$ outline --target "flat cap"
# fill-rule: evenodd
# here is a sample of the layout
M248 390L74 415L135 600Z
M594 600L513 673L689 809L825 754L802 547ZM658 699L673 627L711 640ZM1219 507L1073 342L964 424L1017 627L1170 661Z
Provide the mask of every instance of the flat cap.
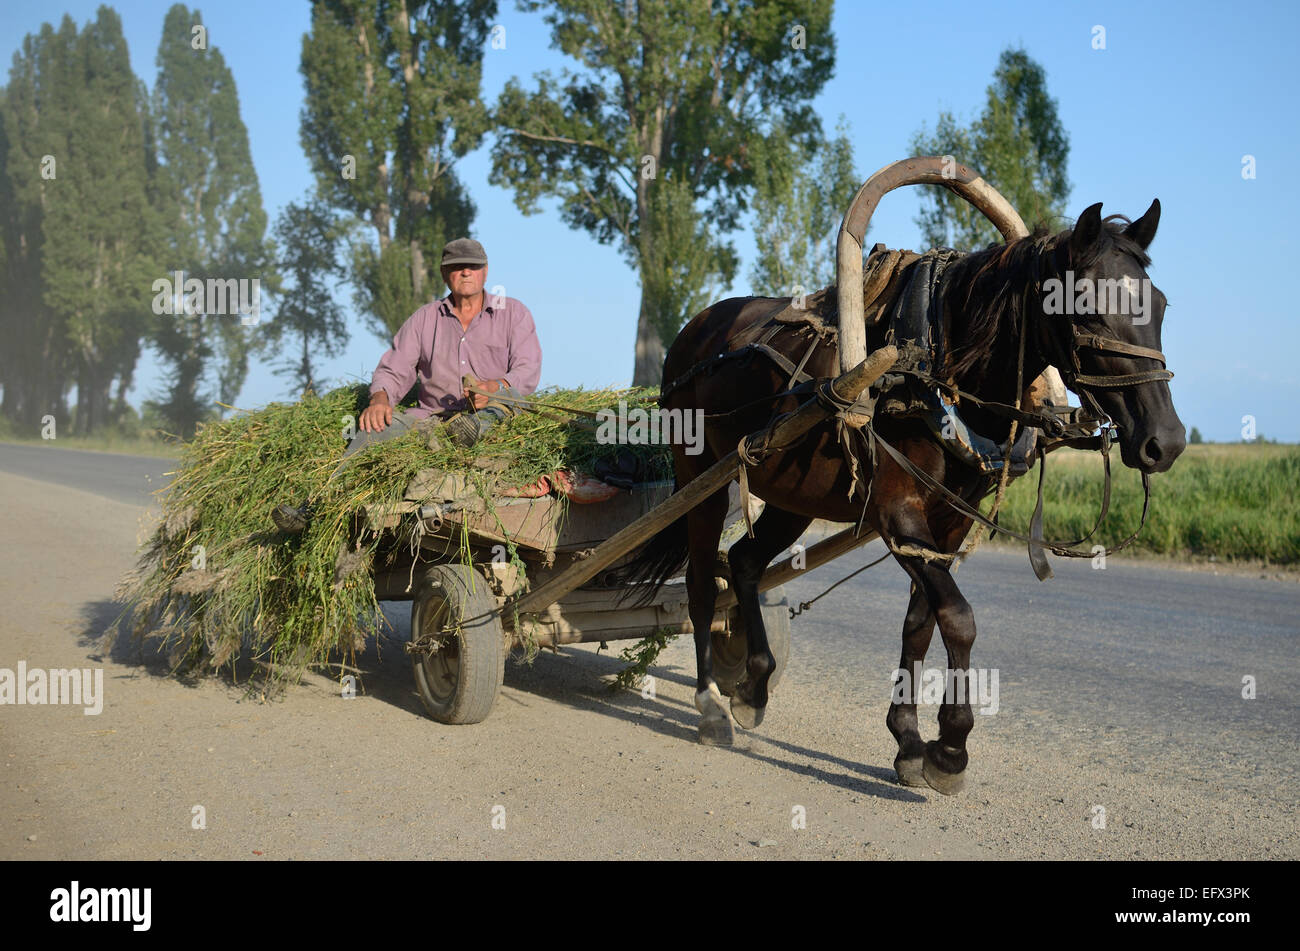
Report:
M456 238L445 245L442 253L441 266L467 265L487 265L488 261L486 254L482 246L478 241L468 238Z

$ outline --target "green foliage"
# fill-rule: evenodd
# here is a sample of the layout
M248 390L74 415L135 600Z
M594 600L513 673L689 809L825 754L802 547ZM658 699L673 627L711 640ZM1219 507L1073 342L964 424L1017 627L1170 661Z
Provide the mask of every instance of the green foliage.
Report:
M268 292L278 285L271 246L265 241L266 219L233 78L217 47L193 48L191 27L202 22L199 12L177 3L167 11L157 57L159 72L153 95L154 134L158 163L155 185L156 207L168 225L159 256L169 264L153 276L159 278L179 269L187 279L258 280ZM180 313L154 317L153 344L169 367L167 397L159 404L177 434L188 437L207 415L213 399L207 387L215 385L215 396L223 404L233 403L246 377L254 337L238 315Z
M961 125L950 112L941 112L933 135L922 129L912 138L912 154L950 156L976 170L1011 203L1031 228L1039 221L1052 226L1063 215L1070 188L1067 176L1069 139L1058 118L1056 101L1048 94L1045 70L1022 49L1006 49L1000 56L982 113L968 128ZM1001 240L997 232L973 206L949 190L937 187L925 191L917 220L927 247L947 246L972 251Z
M277 265L290 279L290 286L277 299L274 318L261 327L262 348L277 349L296 338L300 348L296 356L287 354L278 362L276 374L293 378L296 393L317 389L317 374L314 359L339 356L349 336L343 312L333 299L331 281L345 275L338 258L338 245L344 234L344 226L333 211L316 197L303 204L289 203L282 212L274 229L279 248Z
M382 537L354 530L353 517L365 506L401 501L414 475L427 468L466 473L489 513L501 488L528 484L563 467L584 472L627 447L597 443L594 431L548 416L526 413L493 427L473 448L463 449L444 439L439 450L429 450L424 433L416 431L359 451L333 479L328 478L343 455L343 420L359 415L368 398L368 386L354 385L290 404L274 403L261 410L201 426L184 449L181 465L162 500L162 519L119 594L131 613L129 631L162 639L178 669L219 668L245 655L270 664L276 678L327 662L339 652L350 657L360 633L379 631L382 622L371 573ZM616 406L620 398L644 409L654 404L654 391L569 390L536 394L541 402L592 410ZM316 512L305 535L287 538L276 531L269 515L278 503L297 504L310 497ZM629 447L645 454L654 477L670 477L673 464L665 446ZM392 545L407 548L416 525L408 517ZM471 552L466 539L451 556L470 564ZM128 621L125 612L111 628L115 634Z
M640 690L649 670L665 647L679 635L670 628L660 628L621 652L620 659L628 664L607 687L611 693L624 689Z
M852 145L842 118L834 139L814 142L810 152L784 125L778 124L761 144L755 166L755 227L758 256L751 273L754 294L783 297L794 295L796 286L806 294L835 282L835 235L844 212L861 182L853 168Z
M1204 442L1202 435L1197 427L1193 426L1191 429L1188 439L1188 445L1200 445Z
M1281 565L1300 565L1300 503L1293 489L1300 479L1300 450L1294 447L1218 446L1204 445L1195 450L1189 448L1168 472L1152 476L1151 510L1146 527L1128 550L1179 557L1215 557L1218 561L1255 560ZM1102 488L1101 460L1094 455L1062 450L1049 456L1044 496L1045 534L1048 538L1078 538L1091 529L1099 510ZM1138 526L1142 503L1140 475L1113 460L1113 489L1110 515L1095 539L1099 544L1114 545ZM1032 473L1009 487L1001 521L1009 528L1025 533L1034 507L1037 474Z
M468 234L476 209L455 174L454 163L478 146L487 128L487 112L480 95L481 61L497 4L488 0L432 0L418 4L390 3L379 0L313 0L311 31L303 39L300 69L306 83L306 100L301 119L301 141L313 167L321 199L372 230L374 241L358 239L351 255L352 280L358 304L379 337L389 339L413 311L442 287L438 264L444 242Z
M718 292L734 278L738 260L733 247L715 241L699 215L688 183L674 177L660 182L649 196L647 223L657 239L646 243L641 262L642 305L661 342L670 343L685 321L716 299Z
M5 248L0 276L0 331L6 339L0 364L5 413L27 428L49 413L65 428L74 420L67 407L68 390L77 386L76 432L85 433L104 428L120 415L139 354L153 266L151 240L153 222L148 200L147 101L131 70L119 17L110 7L102 7L80 33L67 15L56 30L46 23L36 36L27 35L14 59L0 113L0 244Z
M577 62L577 72L539 74L531 91L516 78L508 82L493 111L499 136L492 149L492 183L513 189L517 206L525 213L537 212L541 199L556 199L564 222L618 248L642 279L634 382L643 385L659 381L665 344L716 286L730 281L735 267L734 250L718 236L737 227L755 181L754 147L774 121L783 121L807 149L821 135L820 121L810 103L834 69L835 43L830 31L831 0L723 0L710 4L673 0L654 3L562 0L544 8L554 46ZM541 10L541 2L525 2L524 9Z

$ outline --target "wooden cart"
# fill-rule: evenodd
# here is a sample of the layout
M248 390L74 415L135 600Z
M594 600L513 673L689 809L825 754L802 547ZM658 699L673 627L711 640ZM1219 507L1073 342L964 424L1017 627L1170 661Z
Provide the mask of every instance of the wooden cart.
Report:
M638 591L614 582L610 572L655 534L736 478L741 461L734 451L674 494L671 482L643 484L603 502L581 506L556 497L498 499L491 512L475 502L460 476L441 472L422 473L407 490L408 501L364 512L367 529L382 532L396 527L403 518L417 520L411 547L403 551L387 548L375 577L378 599L412 601L410 652L418 691L429 714L443 723L479 723L492 709L510 649L532 639L539 647L643 637L659 629L693 634L684 582L679 578L663 586L648 604L635 607ZM869 541L875 534L855 535L852 527L809 548L796 569L791 558L768 569L761 582L763 619L777 665L770 687L778 682L789 654L790 622L782 585L799 572L811 569ZM744 673L747 640L722 558L718 570L719 597L711 630L715 678L722 692L730 693ZM755 435L777 448L788 444L830 415L814 398ZM892 365L897 354L887 346L831 383L839 399L852 401ZM507 535L524 570L507 555Z

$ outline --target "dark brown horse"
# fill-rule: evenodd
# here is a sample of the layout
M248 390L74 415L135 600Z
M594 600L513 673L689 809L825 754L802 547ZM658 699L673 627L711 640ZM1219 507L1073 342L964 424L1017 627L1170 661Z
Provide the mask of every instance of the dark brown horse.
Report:
M1102 218L1099 203L1084 210L1074 229L1051 235L1044 231L959 258L944 271L939 289L947 351L940 376L982 400L1020 406L1016 372L1024 328L1023 381L1033 381L1048 365L1059 367L1067 385L1114 424L1124 464L1148 474L1166 471L1184 448L1184 428L1173 407L1159 353L1165 297L1149 283L1147 249L1155 235L1161 210L1157 200L1140 219ZM973 725L967 675L976 629L973 611L954 580L949 561L929 555L957 551L973 522L884 452L864 460L871 493L850 495L851 474L832 421L814 428L805 438L748 470L749 488L767 504L753 532L729 548L729 568L748 642L747 675L732 695L731 712L746 729L761 723L774 664L760 610L758 582L768 564L797 540L814 519L865 523L884 539L913 583L902 634L901 671L918 670L937 623L947 654L947 689L938 716L939 740L925 743L919 729L915 701L891 704L886 724L899 745L895 767L901 782L950 793L960 790L968 760L965 741ZM730 351L739 335L790 301L767 298L731 298L711 306L686 324L666 355L664 408L705 412L705 452L694 457L675 445L676 483L682 486L798 400L782 396L791 374L762 353L714 361L705 373L691 368ZM709 625L715 614L717 552L729 503L722 490L654 538L632 563L627 576L661 585L685 566L698 666L696 704L702 715L700 741L728 746L733 740L731 720L713 676ZM961 463L919 421L878 414L874 432L921 470L972 506L988 495L996 477ZM1091 314L1054 315L1053 277L1069 288L1106 278L1147 290L1149 307L1143 319L1109 311L1103 299ZM970 428L1000 443L1008 438L1009 420L971 405L962 409ZM817 379L836 376L839 356L827 345L816 350L805 369ZM794 364L803 357L807 339L790 330L768 342ZM869 350L884 344L883 327L868 329Z

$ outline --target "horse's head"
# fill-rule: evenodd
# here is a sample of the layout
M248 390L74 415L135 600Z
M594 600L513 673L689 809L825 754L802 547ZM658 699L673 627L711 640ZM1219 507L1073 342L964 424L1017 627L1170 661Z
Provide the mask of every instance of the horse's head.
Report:
M1052 277L1041 282L1044 319L1040 339L1069 387L1079 394L1085 406L1108 417L1116 425L1123 464L1147 473L1166 471L1185 447L1185 428L1174 409L1161 350L1161 334L1166 298L1146 274L1150 259L1145 252L1156 232L1161 210L1157 199L1142 217L1128 224L1101 218L1101 202L1088 207L1078 218L1075 228L1057 245Z

